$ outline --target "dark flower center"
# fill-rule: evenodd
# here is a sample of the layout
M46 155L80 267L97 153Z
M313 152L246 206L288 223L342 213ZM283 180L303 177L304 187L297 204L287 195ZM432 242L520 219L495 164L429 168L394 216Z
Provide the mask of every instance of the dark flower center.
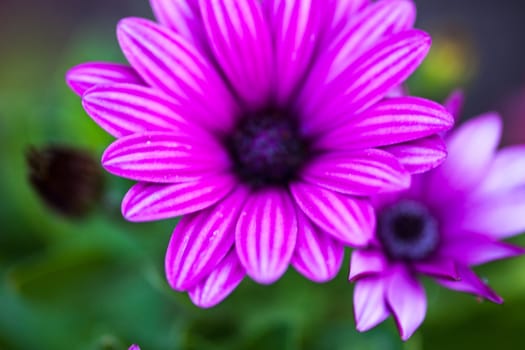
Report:
M378 216L378 235L385 251L390 258L397 260L420 260L429 257L437 248L439 241L438 223L425 206L417 202L409 200L403 200L385 209Z
M252 186L257 187L268 185L285 185L295 177L308 156L308 145L306 141L300 134L297 120L291 114L277 111L266 111L248 115L241 119L234 131L226 140L226 144L234 164L236 173L242 181Z

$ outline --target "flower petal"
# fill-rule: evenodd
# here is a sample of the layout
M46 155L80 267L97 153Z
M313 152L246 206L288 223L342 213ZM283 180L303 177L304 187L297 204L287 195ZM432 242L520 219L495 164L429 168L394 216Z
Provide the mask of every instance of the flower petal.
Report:
M427 303L425 292L420 283L412 276L408 273L403 266L394 270L390 276L386 294L387 303L396 321L397 326L403 341L408 340L421 324L423 321L426 313Z
M414 174L419 174L432 169L440 165L445 159L447 155L447 152L445 143L441 137L437 135L433 135L428 137L395 145L383 147L384 150L394 155L409 173Z
M376 326L385 320L390 314L385 302L385 291L386 287L384 278L371 277L370 277L359 280L356 284L354 290L354 315L357 331L364 332Z
M412 1L402 0L384 0L372 4L363 9L344 25L338 33L334 33L334 37L318 63L322 65L330 65L331 75L336 76L364 52L387 36L412 28L415 21L416 10Z
M81 96L89 89L97 85L113 83L126 83L142 85L143 81L131 67L122 64L101 62L90 62L86 63L80 64L70 69L66 74L66 81L69 86L77 95Z
M445 256L467 266L473 266L482 264L496 260L508 258L525 254L525 249L517 246L498 241L488 236L476 234L464 234L462 235L456 235L448 237L446 241L441 244L440 251L440 255Z
M203 132L200 128L193 124L187 110L173 99L151 88L137 85L125 84L115 84L111 85L99 85L91 89L84 94L82 101L85 110L96 123L109 133L117 138L147 131L184 131L190 133Z
M292 264L297 271L309 279L316 282L326 282L334 278L340 270L344 254L344 248L342 244L334 240L330 235L325 233L309 221L309 220L302 212L298 211L298 233L295 251L294 255L292 259Z
M173 289L178 290L187 290L212 271L232 248L235 238L234 230L243 204L248 194L244 188L240 187L214 206L183 217L177 225L173 233L167 250L165 264L167 279Z
M118 139L107 148L102 157L102 164L107 171L118 176L140 181L164 183L176 183L196 180L204 176L223 172L229 168L229 159L220 145L210 138L206 140L201 138L197 139L184 135L179 135L171 133L155 132L150 132L143 134L136 134Z
M414 262L412 265L417 272L431 276L441 278L452 280L459 280L459 276L457 270L454 260L446 257L435 257L429 260L419 261Z
M264 19L260 2L256 0L233 1L229 0L200 0L199 2L210 45L217 61L236 92L240 97L252 107L258 107L263 103L267 102L273 82L268 78L272 76L272 43L268 26Z
M309 164L302 172L301 177L308 182L328 189L346 194L365 196L376 194L380 192L386 192L406 189L410 184L410 176L397 159L388 152L376 149L366 149L368 150L329 154L319 156Z
M355 15L361 10L370 4L370 0L327 0L328 8L333 11L333 16L331 20L332 36L336 34L333 33L339 33L346 23L354 19Z
M499 304L503 303L503 299L498 295L490 288L471 270L467 267L462 265L458 265L458 271L460 279L459 281L452 281L445 279L441 279L435 278L436 282L445 287L449 289L472 294L476 295L480 297Z
M521 187L525 187L525 145L517 145L513 146L507 147L498 151L493 159L491 164L480 185L476 187L475 191L477 195L489 195L495 193L503 193L507 191L512 191Z
M447 141L448 156L445 162L430 175L429 197L435 202L444 202L452 198L456 198L460 194L468 192L480 184L486 173L491 161L500 138L502 125L501 120L497 114L487 114L466 122L448 136Z
M367 250L359 249L353 251L351 257L350 269L349 278L350 281L355 281L363 279L368 279L368 277L379 274L385 271L387 267L387 261L385 256L380 251L374 250Z
M215 306L226 298L239 285L246 274L236 254L235 250L232 250L207 277L202 280L188 291L190 298L194 304L202 308L209 308Z
M281 277L286 270L292 257L296 245L297 229L297 218L295 209L289 194L279 189L265 189L260 191L252 193L244 206L236 228L236 247L239 258L248 275L256 281L262 284L271 284Z
M462 90L455 90L449 95L444 103L445 108L446 108L453 117L456 122L459 118L461 114L463 108L465 96Z
M337 193L317 186L304 183L293 183L290 187L292 193L299 207L313 223L340 241L352 246L366 246L371 240L375 226L375 217L373 209L368 200L354 198Z
M325 11L325 2L317 0L304 0L300 1L280 0L269 0L263 2L274 33L276 65L276 79L277 99L279 103L286 103L309 67L315 50L319 42L322 15Z
M212 64L195 48L182 37L170 30L145 19L133 18L128 18L120 21L117 30L118 39L124 54L133 67L149 85L160 90L176 99L187 108L191 109L195 119L204 126L227 131L233 125L234 117L237 113L235 102L227 88Z
M228 175L222 175L218 176L209 176L196 181L166 185L162 184L146 183L142 182L135 185L128 191L122 202L122 211L123 215L127 220L137 222L148 221L152 221L175 217L194 212L210 207L227 195L234 187L237 182L236 179Z
M364 53L342 72L336 76L333 76L329 66L317 68L323 73L313 74L302 93L299 104L303 110L302 130L306 135L319 134L323 131L333 129L342 122L364 111L379 101L394 87L404 82L419 65L426 55L430 47L430 38L428 34L417 30L409 30L390 36Z
M502 239L514 236L525 231L525 188L511 192L492 196L470 205L465 208L463 213L454 220L451 220L451 229L456 228L462 231L482 233L497 239Z
M178 33L188 41L194 43L195 46L199 47L204 42L204 29L198 4L198 0L150 0L150 4L155 16L160 23L170 28Z
M410 141L425 137L450 129L453 125L453 118L443 106L429 100L415 97L398 97L388 99L378 103L364 112L355 116L346 123L322 136L318 142L318 147L336 149L360 149L381 146L395 145L401 142Z

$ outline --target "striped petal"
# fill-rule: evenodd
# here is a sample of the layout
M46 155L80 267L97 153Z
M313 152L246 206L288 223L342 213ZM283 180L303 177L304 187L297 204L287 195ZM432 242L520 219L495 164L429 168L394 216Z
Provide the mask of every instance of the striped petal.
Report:
M268 78L272 76L272 43L270 33L261 8L260 2L256 0L233 1L229 0L200 0L199 2L209 42L216 59L237 94L252 107L257 107L266 102L269 97L271 87L273 82Z
M216 267L209 275L193 287L188 290L189 297L196 306L203 308L209 308L218 304L226 298L240 284L246 273L236 254L235 250L232 250Z
M375 226L375 217L373 209L371 205L367 200L361 199L355 199L317 186L304 183L293 183L290 187L292 194L295 199L298 206L314 224L340 241L351 246L366 246L372 238Z
M315 0L292 1L288 0L270 0L262 2L268 13L267 15L273 30L273 39L275 44L276 68L276 76L277 100L281 103L286 103L290 96L294 92L310 65L314 51L318 44L322 17L325 5L324 1Z
M171 133L152 132L143 134L136 134L118 139L107 148L102 157L102 164L107 171L118 176L139 181L163 183L180 183L199 179L205 176L225 172L229 167L229 158L220 145L210 138L197 140L184 135L178 135Z
M86 63L80 64L70 69L66 74L66 81L69 86L77 95L81 96L89 89L95 86L99 85L115 83L125 83L142 85L143 81L134 70L133 68L122 64L101 62L90 62Z
M342 72L336 76L332 76L331 70L327 67L317 68L323 70L323 74L313 74L301 95L300 104L303 109L303 119L302 124L303 132L308 135L317 134L335 127L342 122L362 112L382 99L391 89L405 81L419 65L429 51L431 41L429 35L421 31L415 30L409 30L390 36L364 53Z
M399 97L385 100L375 105L364 112L355 116L346 123L322 136L317 147L337 149L358 149L392 145L425 137L450 129L454 122L452 115L441 105L426 99L414 97Z
M191 113L173 99L151 88L137 85L125 84L98 85L84 94L82 101L84 108L90 117L101 127L109 133L117 138L137 133L143 133L149 131L168 131L190 133L200 133L204 131L193 123Z
M357 330L363 332L373 328L385 320L390 314L385 302L385 291L386 287L384 279L377 277L369 277L358 281L355 286L354 291L354 316Z
M150 4L155 16L160 23L178 33L189 42L193 43L196 47L200 47L205 39L204 29L198 3L198 0L150 0Z
M134 18L128 18L120 21L117 30L118 39L124 54L133 67L149 85L160 90L176 99L187 108L190 108L195 119L204 126L216 129L227 130L233 125L234 117L237 113L236 107L231 95L213 65L195 48L182 37L171 30L144 19Z
M343 245L332 238L329 234L325 233L310 222L303 213L298 211L298 233L296 247L294 255L292 259L292 264L297 271L309 279L316 282L326 282L332 279L336 276L340 269L344 255L344 249Z
M319 156L309 164L302 172L302 178L307 182L341 193L363 196L368 196L382 192L386 192L406 189L410 184L410 176L397 159L388 152L376 149L366 149L368 150L349 152L328 154Z
M297 229L297 220L295 208L288 193L278 189L266 189L252 194L244 206L236 228L236 247L239 258L250 277L261 284L271 284L283 275L289 264L296 245Z
M439 135L435 135L420 139L381 148L390 153L397 159L410 174L419 174L435 168L444 162L447 155L446 146L444 140Z
M247 191L243 188L239 188L220 202L214 206L195 213L184 216L176 226L168 246L165 263L167 279L173 289L178 290L187 290L196 284L213 270L232 248L235 238L235 227L243 204L247 196Z
M404 341L408 340L421 324L423 321L426 313L427 305L426 295L424 289L418 281L406 271L404 266L394 270L389 278L386 294L386 299L390 309L395 319L401 337Z
M122 211L123 215L127 220L137 222L148 221L152 221L175 217L194 212L207 208L219 201L231 191L237 182L232 176L224 175L206 177L196 181L186 182L167 185L141 182L133 186L127 193L122 202Z
M354 19L356 14L370 4L370 0L328 0L327 2L329 5L328 9L332 10L333 15L331 19L331 28L332 30L331 35L336 35L333 33L339 33L344 26L350 21Z
M364 278L366 279L371 276L378 275L384 272L388 266L386 257L380 251L374 250L354 250L352 253L350 266L349 281L356 281Z
M412 1L406 0L383 0L368 6L357 14L336 34L320 60L317 64L330 66L331 76L336 76L364 52L383 39L388 36L412 28L415 21L416 10Z

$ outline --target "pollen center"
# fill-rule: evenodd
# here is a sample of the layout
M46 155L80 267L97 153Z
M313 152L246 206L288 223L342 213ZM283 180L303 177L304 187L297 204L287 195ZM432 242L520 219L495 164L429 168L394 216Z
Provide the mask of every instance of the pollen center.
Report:
M390 258L398 260L420 260L429 257L436 249L439 242L439 234L437 222L425 206L417 202L408 200L404 200L393 205L385 209L378 217L378 235L387 254Z
M231 135L227 138L226 143L235 167L235 171L242 181L252 186L257 187L268 185L284 185L294 179L307 158L308 150L307 143L300 135L296 119L292 117L287 113L281 113L272 111L248 115L241 119Z

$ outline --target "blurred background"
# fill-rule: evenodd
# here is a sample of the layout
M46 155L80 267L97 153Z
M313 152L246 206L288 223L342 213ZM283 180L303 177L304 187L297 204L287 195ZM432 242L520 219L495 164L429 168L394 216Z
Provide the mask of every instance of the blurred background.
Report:
M365 334L355 333L352 312L352 291L346 280L347 261L338 278L326 285L315 285L291 270L282 280L271 286L258 286L247 279L222 305L210 310L200 310L191 304L186 295L172 291L164 281L163 260L168 240L176 219L146 225L126 223L120 216L120 200L131 183L104 174L98 165L99 156L111 139L86 116L77 97L66 87L63 76L68 68L81 62L97 60L123 61L114 34L116 22L126 16L152 17L147 1L77 0L1 0L0 8L0 350L63 349L126 349L131 342L141 344L143 350L186 349L340 349L369 350L495 349L522 349L525 307L525 257L493 264L478 270L507 301L501 306L480 302L470 296L449 292L428 283L429 307L425 323L409 342L401 343L392 320ZM467 97L463 118L491 110L501 111L505 118L504 144L525 143L525 2L521 0L417 0L419 26L433 34L434 45L429 57L410 82L411 93L441 100L455 87L464 88ZM69 187L78 185L67 176L79 165L93 176L79 198L54 198L53 206L47 205L36 195L44 186L38 172L42 162L94 158L59 170L57 178ZM30 160L33 170L31 178L25 158ZM518 237L514 242L525 245L525 239ZM54 186L58 180L48 179Z

